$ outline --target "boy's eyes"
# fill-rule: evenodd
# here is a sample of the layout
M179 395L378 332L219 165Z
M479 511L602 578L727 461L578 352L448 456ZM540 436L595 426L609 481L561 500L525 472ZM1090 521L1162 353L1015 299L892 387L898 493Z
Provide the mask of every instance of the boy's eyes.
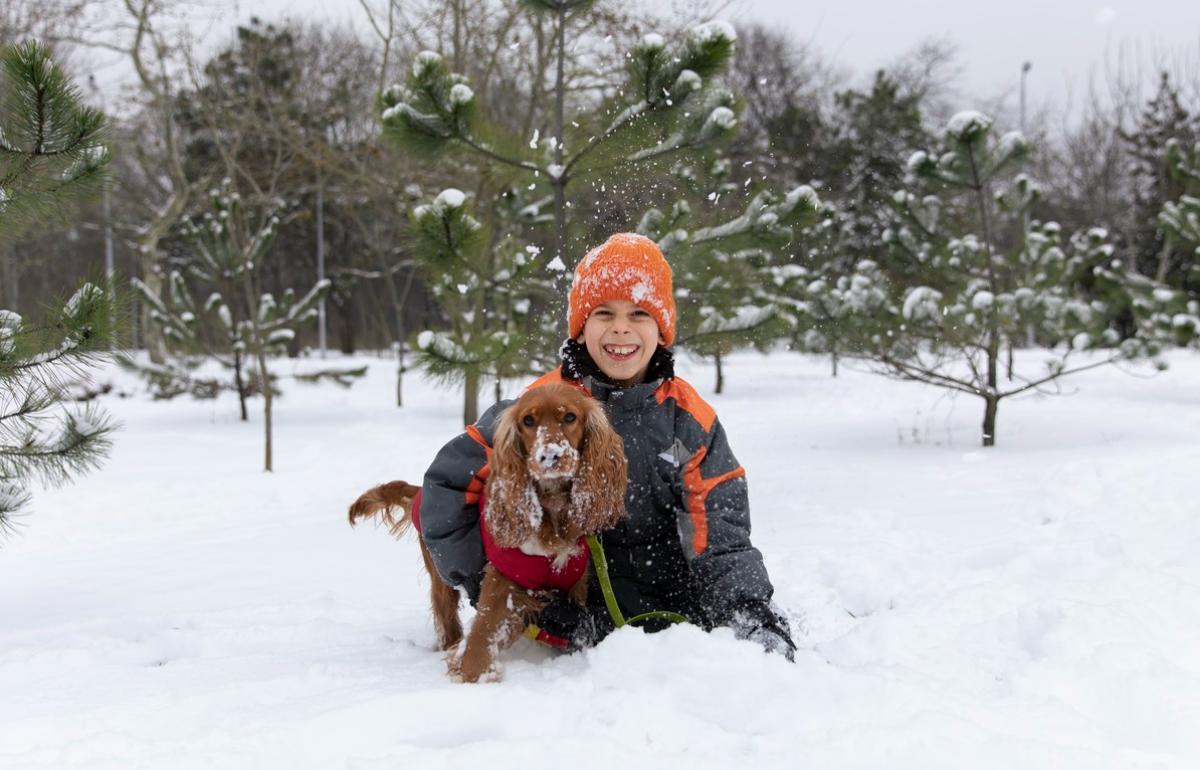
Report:
M610 318L615 315L613 311L606 309L597 309L592 312L593 316L604 318ZM641 308L637 308L630 312L630 316L637 318L645 318L650 317L650 313L648 311Z

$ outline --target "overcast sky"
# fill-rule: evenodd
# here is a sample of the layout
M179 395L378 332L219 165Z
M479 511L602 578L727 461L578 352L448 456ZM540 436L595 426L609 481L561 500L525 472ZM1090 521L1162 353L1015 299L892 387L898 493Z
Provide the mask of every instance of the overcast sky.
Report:
M1106 51L1138 46L1148 61L1150 49L1191 51L1193 64L1200 67L1200 3L1196 0L1129 0L1091 3L1086 0L1007 0L980 2L965 0L746 0L744 4L750 16L787 25L796 35L859 72L867 72L911 48L924 37L946 37L959 44L966 85L993 93L1007 85L1019 82L1021 63L1030 60L1029 92L1041 97L1063 94L1069 81L1084 87L1090 68L1105 61Z
M1169 51L1176 61L1190 55L1190 67L1200 69L1200 0L1115 0L1091 3L1084 0L905 0L734 0L733 8L724 15L730 21L755 20L788 27L795 36L862 79L929 37L945 38L958 43L966 96L992 97L1008 87L1015 97L1022 61L1032 62L1028 85L1032 105L1065 99L1071 84L1077 96L1086 87L1089 71L1114 58L1119 45L1133 51L1148 64L1151 51ZM271 19L285 14L353 23L366 32L365 17L358 0L235 0L239 20L245 21L253 13ZM646 4L656 0L632 0Z

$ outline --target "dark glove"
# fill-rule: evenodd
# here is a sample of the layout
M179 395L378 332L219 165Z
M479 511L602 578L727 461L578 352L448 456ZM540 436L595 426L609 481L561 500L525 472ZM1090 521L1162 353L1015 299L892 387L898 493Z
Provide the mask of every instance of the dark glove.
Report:
M592 647L615 629L606 609L592 606L581 607L565 596L560 596L547 605L540 613L536 621L538 626L545 631L567 641L567 650L572 652Z
M728 624L734 631L737 638L753 641L763 647L767 652L781 654L793 663L796 646L791 637L787 622L767 601L753 601L739 606L732 614Z

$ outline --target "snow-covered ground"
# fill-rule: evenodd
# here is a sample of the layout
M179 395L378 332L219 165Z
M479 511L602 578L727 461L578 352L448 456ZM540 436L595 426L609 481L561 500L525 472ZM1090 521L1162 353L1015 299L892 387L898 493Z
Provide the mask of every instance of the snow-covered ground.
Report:
M408 377L403 409L392 408L393 362L369 357L370 378L350 390L291 386L277 408L276 473L262 474L260 416L239 424L233 400L152 402L142 395L105 402L124 426L106 467L64 490L39 492L22 532L0 549L0 768L286 768L651 767L906 768L1196 768L1200 758L1200 357L1177 353L1167 374L1145 379L1102 368L1069 381L1070 396L1025 398L1001 404L997 449L977 448L981 404L845 369L832 380L824 358L743 354L728 362L728 393L711 398L749 475L755 534L801 646L794 665L723 633L679 627L655 636L625 629L587 653L557 657L522 639L505 657L506 679L500 684L452 685L434 645L416 543L346 524L345 507L368 485L397 478L418 479L437 448L461 428L457 393ZM683 361L679 370L708 395L711 369Z

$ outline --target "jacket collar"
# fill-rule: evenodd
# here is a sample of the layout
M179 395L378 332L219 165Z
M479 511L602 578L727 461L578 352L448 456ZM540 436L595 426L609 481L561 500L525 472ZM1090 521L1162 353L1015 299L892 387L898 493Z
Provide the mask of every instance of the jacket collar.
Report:
M660 379L649 380L640 384L623 388L616 386L606 379L589 376L585 376L580 383L586 388L593 398L606 404L613 408L621 408L627 411L638 408L648 401L664 380Z
M560 348L562 378L579 382L598 400L609 403L638 404L655 391L663 381L674 379L673 353L670 348L659 346L652 355L644 382L634 386L622 388L617 386L603 374L583 345L568 337ZM613 394L620 394L612 399Z

